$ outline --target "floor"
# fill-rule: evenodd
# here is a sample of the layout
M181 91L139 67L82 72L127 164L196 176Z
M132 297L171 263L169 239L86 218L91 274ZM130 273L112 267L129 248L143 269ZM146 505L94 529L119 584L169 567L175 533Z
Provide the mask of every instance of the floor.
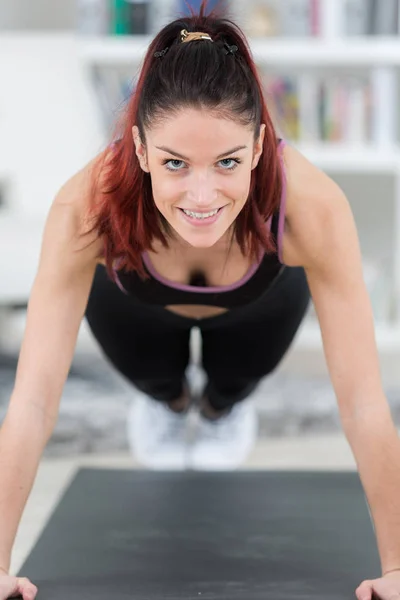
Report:
M34 545L52 512L75 473L82 466L97 468L114 468L118 469L141 468L132 459L128 453L116 453L114 454L92 454L80 455L74 458L52 458L42 459L35 481L19 526L13 550L10 573L17 574L26 557ZM348 443L343 434L277 438L269 440L260 440L243 468L256 469L311 470L356 470L356 465Z
M280 431L279 437L267 434L260 439L244 468L254 469L319 470L356 470L356 464L347 441L342 433L327 433L304 431L302 404L298 402L300 390L283 379L268 396L268 422L284 414L285 423L290 415L299 426ZM140 468L127 452L118 450L90 449L83 442L76 454L68 448L63 455L43 457L30 495L21 520L13 549L10 572L17 574L66 488L76 472L82 466L123 469ZM71 378L67 383L64 394L65 420L60 413L60 424L66 423L66 429L61 431L61 437L67 438L84 420L86 430L88 425L81 415L82 409L88 413L90 400L95 397L97 412L102 388L109 401L111 381L108 374L99 381L97 364L95 377L92 364L88 372L93 375L89 381ZM14 340L14 346L7 349L11 362L3 361L3 370L0 369L0 419L6 408L14 376L15 363L12 359L18 346L20 338L12 335L9 340ZM301 389L313 415L323 419L325 412L329 417L333 411L333 402L328 393L322 393L320 382L313 391L309 385ZM110 412L103 407L105 430L110 429ZM96 431L97 438L101 437L99 431L102 425L96 422L92 431ZM272 399L276 405L276 416L271 407ZM120 422L114 424L120 437ZM112 397L113 415L117 409ZM81 367L79 360L76 366ZM398 405L393 402L393 408Z

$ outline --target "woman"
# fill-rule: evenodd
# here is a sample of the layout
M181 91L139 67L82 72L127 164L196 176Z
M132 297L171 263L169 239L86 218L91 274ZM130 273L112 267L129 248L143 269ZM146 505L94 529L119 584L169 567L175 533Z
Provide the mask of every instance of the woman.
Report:
M79 326L84 314L105 355L138 390L128 430L136 456L151 466L183 466L183 432L192 394L186 378L190 329L195 325L201 328L206 385L199 399L200 428L189 458L192 468L233 468L246 457L255 436L255 419L250 397L261 378L273 370L287 350L306 312L311 292L322 330L325 352L345 433L354 453L374 521L382 564L382 578L364 582L355 590L358 600L371 600L373 591L384 600L400 597L400 443L381 384L371 307L364 283L357 234L349 204L338 186L294 149L277 139L263 96L260 81L242 32L231 22L205 13L204 2L199 15L171 22L156 37L149 47L136 91L116 131L116 142L64 185L52 204L45 229L40 264L29 303L27 325L20 355L15 385L0 436L0 564L5 575L0 578L0 600L20 592L26 600L34 598L38 590L28 579L8 577L11 545L43 451L57 420L59 399L71 362Z

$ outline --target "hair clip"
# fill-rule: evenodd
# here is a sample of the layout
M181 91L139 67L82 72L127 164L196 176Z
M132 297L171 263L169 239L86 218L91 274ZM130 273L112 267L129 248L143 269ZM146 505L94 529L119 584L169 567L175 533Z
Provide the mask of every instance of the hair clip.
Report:
M187 42L197 40L206 40L213 41L213 40L210 35L204 32L198 32L200 31L193 32L189 32L185 29L182 29L180 33L180 41L183 42Z
M154 55L154 57L159 58L159 57L163 57L166 53L168 51L169 47L166 47L164 50L155 52Z
M225 52L226 55L236 53L238 49L238 46L234 45L230 45L226 42L224 42Z

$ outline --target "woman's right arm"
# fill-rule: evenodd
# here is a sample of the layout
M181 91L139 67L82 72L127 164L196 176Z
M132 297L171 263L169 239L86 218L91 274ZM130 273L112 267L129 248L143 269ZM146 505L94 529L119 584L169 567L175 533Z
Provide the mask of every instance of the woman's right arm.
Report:
M50 209L44 230L39 265L28 303L26 327L20 352L14 387L5 419L0 430L0 568L7 573L10 567L12 548L21 517L35 479L42 453L56 425L62 392L71 364L81 321L84 314L93 279L100 242L95 233L80 239L80 234L85 226L84 209L88 195L90 178L94 160L61 188Z

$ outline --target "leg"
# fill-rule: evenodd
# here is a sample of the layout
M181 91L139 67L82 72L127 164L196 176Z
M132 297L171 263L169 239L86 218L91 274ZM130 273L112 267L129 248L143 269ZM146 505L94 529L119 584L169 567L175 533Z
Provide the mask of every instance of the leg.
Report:
M128 445L135 460L148 467L159 469L184 469L186 465L186 417L190 402L190 396L185 374L189 359L189 339L192 320L178 317L160 307L146 306L123 292L109 279L104 267L99 265L96 271L86 311L86 318L93 333L108 360L135 386L132 396L132 402L127 412L126 432Z
M190 456L191 468L199 470L233 469L241 465L251 451L257 439L257 414L253 403L242 402L257 386L262 378L275 369L288 349L303 318L309 302L309 291L303 269L285 269L275 283L261 298L249 305L201 323L203 342L203 366L209 378L201 401L198 435Z
M247 397L256 387L261 379L273 371L286 353L302 321L308 307L310 296L305 274L303 268L286 268L272 288L254 303L227 314L225 319L219 324L217 320L208 327L207 322L202 326L203 348L203 366L208 376L208 382L204 394L211 408L215 411L224 411Z
M136 387L156 400L173 403L181 398L185 390L185 372L189 359L189 340L191 324L191 319L175 319L162 308L146 306L125 294L108 278L105 268L100 265L96 271L85 315L92 332L109 361Z

